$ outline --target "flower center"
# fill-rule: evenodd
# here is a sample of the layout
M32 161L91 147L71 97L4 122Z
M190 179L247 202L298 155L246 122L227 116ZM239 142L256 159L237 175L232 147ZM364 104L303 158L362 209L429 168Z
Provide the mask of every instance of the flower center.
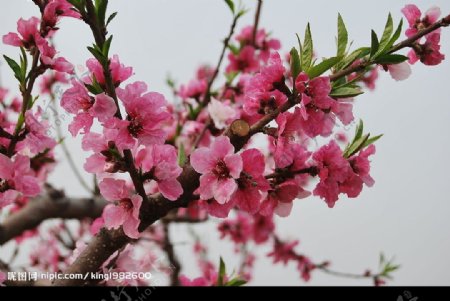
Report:
M80 99L80 104L84 112L90 109L93 105L95 101L96 100L92 97L88 97L90 98L84 98Z
M128 126L128 130L133 137L137 138L138 135L142 132L143 128L140 121L136 118L131 117L129 116L128 120L129 118L130 123Z
M4 179L0 179L0 193L4 192L9 189L10 189L10 185L9 185L7 180Z
M260 107L258 111L259 114L264 115L271 113L276 110L277 107L275 98L273 96L268 99L265 99L261 100Z
M133 207L133 204L130 198L124 198L119 201L119 206L120 206L127 211L131 211Z
M229 172L229 170L227 166L223 160L219 160L216 165L213 171L213 173L220 179L230 178Z

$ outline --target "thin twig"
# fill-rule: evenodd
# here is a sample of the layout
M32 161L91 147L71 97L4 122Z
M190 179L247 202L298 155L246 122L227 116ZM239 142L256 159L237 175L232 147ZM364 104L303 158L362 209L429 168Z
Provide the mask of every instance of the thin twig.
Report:
M255 47L257 47L256 42L257 34L259 23L262 7L263 1L261 0L256 0L258 1L257 6L257 10L256 8L254 23L252 37L252 45Z

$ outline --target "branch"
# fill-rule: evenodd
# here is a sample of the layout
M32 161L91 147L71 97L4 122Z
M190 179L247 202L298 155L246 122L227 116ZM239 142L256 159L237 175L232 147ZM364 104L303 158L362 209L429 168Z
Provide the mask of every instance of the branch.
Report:
M256 0L258 1L257 8L256 10L254 23L252 37L252 45L256 47L256 43L257 33L261 12L263 1L264 0Z
M414 35L407 39L395 45L388 53L391 54L400 50L408 47L412 47L416 41L428 34L442 27L447 27L450 23L450 15L446 16L448 17L443 18L439 21L420 31ZM359 71L363 70L367 67L374 64L374 62L364 61L360 63L349 67L329 76L331 81L335 81L343 77Z
M181 266L179 261L175 253L174 247L171 240L169 228L169 223L165 222L163 223L164 239L163 246L163 250L166 254L170 263L170 267L169 267L171 271L170 280L170 285L173 286L179 286L180 284L179 279L179 275L181 270Z
M36 228L42 221L53 218L80 219L89 217L94 218L99 217L102 213L103 209L107 202L102 198L69 198L61 194L59 195L48 193L48 194L29 201L29 203L20 210L10 215L0 226L0 245L21 234L25 231Z

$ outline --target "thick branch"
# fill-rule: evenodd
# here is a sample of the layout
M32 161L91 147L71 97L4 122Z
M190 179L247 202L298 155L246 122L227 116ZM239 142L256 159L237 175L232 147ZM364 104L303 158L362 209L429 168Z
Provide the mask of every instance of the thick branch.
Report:
M48 219L54 218L79 219L90 217L95 218L101 215L106 202L103 198L70 198L63 196L54 196L48 194L32 200L20 210L10 215L0 226L0 245L21 234L25 231L36 228L40 223Z

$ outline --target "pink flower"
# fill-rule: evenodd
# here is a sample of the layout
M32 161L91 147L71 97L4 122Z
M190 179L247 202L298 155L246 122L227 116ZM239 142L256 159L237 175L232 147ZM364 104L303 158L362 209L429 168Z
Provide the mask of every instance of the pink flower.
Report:
M85 86L80 82L76 80L72 80L72 87L65 91L61 100L61 106L68 112L76 115L69 126L69 130L73 136L76 136L81 129L83 129L85 133L89 132L95 118L102 122L106 121L109 118L113 117L117 110L117 108L112 98L103 93L95 96L95 98L90 96Z
M419 31L425 29L437 21L441 13L440 8L435 6L430 8L425 14L425 15L421 20L422 13L416 5L410 4L404 7L401 11L405 16L409 24L409 28L405 31L408 38L414 35Z
M38 27L40 23L39 19L35 17L31 17L30 19L26 20L20 18L17 23L17 30L20 36L16 33L11 32L3 36L3 44L19 47L24 47L29 49L33 46L35 46L37 41L43 39L40 35Z
M158 189L165 198L173 201L178 199L183 192L183 188L177 179L183 169L178 165L177 158L177 151L172 145L153 145L140 150L136 158L136 164L141 167L144 172L148 174L148 178L157 182Z
M274 249L268 255L269 257L273 257L273 262L274 264L280 262L282 262L285 266L290 260L294 260L296 259L296 255L294 251L295 246L299 245L299 241L297 240L290 242L282 242L276 239L274 243Z
M265 216L270 216L274 213L281 217L285 217L289 216L293 206L293 200L299 195L300 189L299 185L295 181L289 180L275 186L275 187L268 191L268 195L261 205L259 213Z
M424 44L418 44L408 53L409 59L409 64L415 64L419 60L424 64L430 66L438 65L445 59L445 55L440 52L440 32L433 32L426 36L426 40Z
M346 125L350 123L353 119L352 110L352 104L338 101L335 100L329 96L331 90L331 86L329 77L319 77L309 80L308 76L304 73L300 73L295 82L296 89L301 95L301 105L302 127L304 132L312 138L320 135L325 137L330 135L335 123L335 115Z
M65 0L51 0L45 7L43 14L43 18L45 25L53 29L56 25L59 20L59 18L64 16L76 18L80 18L80 14L74 10L72 5Z
M52 138L48 136L49 126L48 121L40 119L39 113L34 115L30 110L25 113L25 126L28 132L24 140L18 143L17 148L21 150L27 148L31 153L36 155L47 150L48 151L54 148L58 143Z
M351 168L348 175L346 180L340 185L340 191L347 194L351 198L355 198L360 194L364 182L368 187L372 187L375 181L373 179L370 175L370 162L368 157L374 154L376 150L375 145L370 145L365 149L360 151L358 155L352 156L349 161Z
M246 82L245 89L245 94L250 96L255 93L268 92L272 91L278 88L278 84L284 84L284 77L285 69L281 60L280 55L276 52L272 52L268 61L267 64L262 67L259 73L252 77Z
M118 180L110 178L105 178L99 184L100 191L107 201L116 202L116 204L110 204L105 207L103 213L106 228L112 228L116 229L122 226L125 234L131 238L137 239L140 235L138 228L140 223L139 212L142 202L142 197L131 193L124 180Z
M130 148L134 146L135 137L140 144L146 145L159 144L163 144L166 138L167 134L161 126L164 122L170 120L171 116L166 107L167 103L163 95L155 92L148 92L142 95L147 89L147 85L142 82L136 82L126 86L125 89L117 88L117 94L122 101L125 107L127 114L126 120L119 120L114 118L104 125L109 128L118 130L118 134L115 143L120 148Z
M115 132L104 128L104 135L91 132L84 134L82 142L82 149L85 151L94 151L94 154L87 158L84 167L87 172L99 174L104 172L113 173L124 169L121 159L116 156L124 156L116 147L113 140L115 136Z
M113 55L113 56L110 60L110 66L109 66L111 73L113 82L116 87L129 78L133 73L132 67L127 67L121 63L117 55ZM99 84L104 85L105 81L103 70L103 68L97 59L91 58L86 63L86 65L90 71L96 79ZM88 83L92 80L87 79Z
M184 100L189 99L187 98L199 99L204 96L205 93L207 88L208 83L207 83L206 79L195 79L190 81L187 85L181 85L181 86L178 92L178 95Z
M299 107L298 109L297 107L293 113L290 112L280 113L276 119L276 123L278 124L277 137L275 141L276 147L274 153L274 158L276 166L282 168L286 167L292 163L296 154L293 146L298 137L301 135L301 126L302 118Z
M251 214L255 214L259 209L261 201L265 196L267 191L270 187L269 184L263 175L265 168L265 159L263 154L258 149L248 149L241 153L241 156L243 164L243 168L239 178L237 180L238 187L231 201L236 204L238 208Z
M237 244L244 243L248 242L252 237L252 226L250 217L246 214L242 213L238 213L235 219L228 219L221 222L218 226L218 230L221 234L220 240L226 237L226 236L230 236L233 242Z
M318 173L320 180L313 192L313 194L319 196L325 200L330 208L332 208L337 200L340 190L339 185L347 179L350 166L347 160L343 156L342 151L333 139L329 144L323 146L313 154L313 159L320 173Z
M244 101L243 110L250 116L255 116L256 114L258 120L263 116L271 113L277 109L287 101L287 96L278 90L274 90L269 92L266 91L250 93L246 94L245 103Z
M197 172L201 174L200 181L200 185L198 189L201 199L206 200L214 198L219 204L223 204L227 203L238 188L236 180L239 178L243 165L241 156L234 154L234 147L230 142L228 137L222 136L215 139L209 148L200 148L194 151L191 156L191 165Z
M207 108L209 114L211 118L214 122L215 127L218 129L224 129L232 118L236 116L236 111L231 106L224 103L213 98L209 103Z
M30 162L29 158L18 154L12 159L0 153L0 208L10 204L20 195L31 197L38 195L41 190L39 184L30 167Z
M275 39L269 39L269 36L263 28L258 29L256 33L255 45L253 45L253 26L250 25L243 28L239 34L234 38L238 41L243 45L250 45L254 46L260 51L259 56L260 60L266 61L269 57L271 50L278 50L281 48L281 44L279 40Z
M249 73L257 71L259 67L259 63L255 56L255 51L254 47L250 46L244 46L237 55L231 52L229 53L228 58L230 62L226 69L226 73L237 72Z
M256 244L260 244L266 242L272 235L275 229L275 226L272 215L266 216L264 216L260 214L256 214L254 215L253 216L253 238Z

